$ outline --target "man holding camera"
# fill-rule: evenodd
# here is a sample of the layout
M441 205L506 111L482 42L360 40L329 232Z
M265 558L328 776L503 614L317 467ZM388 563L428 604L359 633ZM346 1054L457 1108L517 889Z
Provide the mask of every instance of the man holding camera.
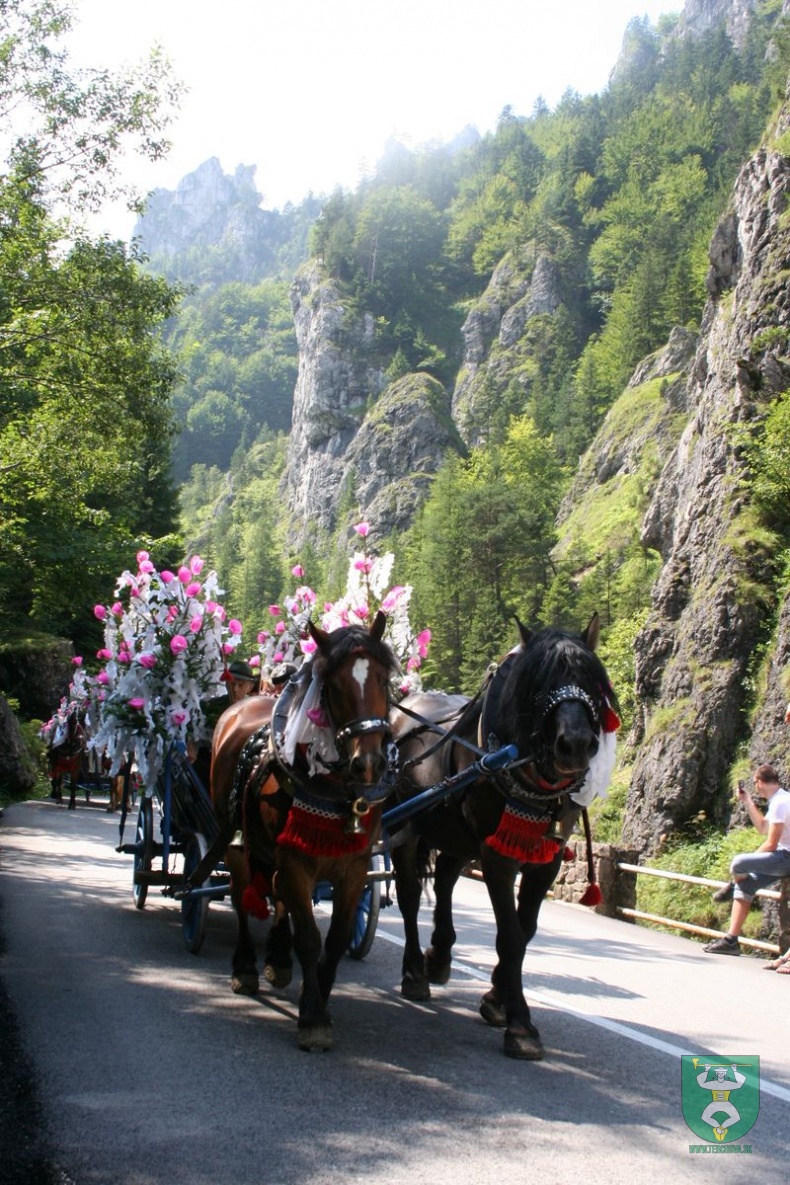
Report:
M743 784L739 782L738 797L746 805L752 825L766 838L756 851L735 856L731 865L731 879L727 886L717 891L712 897L717 903L732 900L730 927L726 935L707 944L703 949L709 953L740 955L741 949L738 938L757 890L767 888L780 878L790 875L790 792L780 787L778 773L770 765L761 765L754 774L755 794L767 800L768 806L765 816Z

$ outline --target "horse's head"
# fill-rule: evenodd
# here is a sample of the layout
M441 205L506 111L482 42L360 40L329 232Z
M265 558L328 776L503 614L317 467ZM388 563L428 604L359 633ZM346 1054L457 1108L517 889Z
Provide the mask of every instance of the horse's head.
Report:
M615 706L615 698L605 669L594 652L598 641L599 621L596 613L581 636L549 627L532 633L519 624L521 646L508 677L503 703L503 740L516 742L523 757L529 756L539 776L550 784L583 777L598 751L605 712Z
M344 627L328 632L311 622L309 626L310 633L318 648L313 663L315 674L322 680L325 709L335 731L335 743L343 765L353 781L373 786L380 781L388 767L388 746L391 736L389 720L391 676L397 668L397 661L389 646L382 640L386 622L385 614L378 612L369 630L355 626Z

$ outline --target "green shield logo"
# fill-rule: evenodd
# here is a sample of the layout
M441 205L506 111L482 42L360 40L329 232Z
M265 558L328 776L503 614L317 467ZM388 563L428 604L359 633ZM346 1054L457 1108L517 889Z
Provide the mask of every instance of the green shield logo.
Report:
M683 1115L688 1126L700 1139L714 1143L729 1143L739 1141L751 1130L758 1116L760 1098L759 1055L719 1056L703 1055L699 1056L683 1055L681 1059L681 1099Z

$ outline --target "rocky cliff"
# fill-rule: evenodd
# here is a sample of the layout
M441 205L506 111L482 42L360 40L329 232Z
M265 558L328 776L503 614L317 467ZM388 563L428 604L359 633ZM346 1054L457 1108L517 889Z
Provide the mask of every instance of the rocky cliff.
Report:
M376 325L370 314L358 314L347 307L335 282L325 276L320 263L313 261L299 272L292 289L292 304L299 351L299 368L294 395L293 418L285 480L287 502L294 519L294 543L297 549L309 538L336 530L343 505L369 519L379 539L406 528L426 493L427 485L455 437L451 422L449 399L440 383L426 374L411 375L389 384L376 348Z
M787 209L790 163L785 155L762 148L740 173L731 209L717 229L710 250L709 294L700 339L683 397L689 412L685 429L659 480L643 524L643 543L659 551L664 562L653 592L651 615L636 644L636 692L640 710L631 741L638 746L627 811L624 842L644 850L654 850L662 836L703 810L711 820L727 818L729 774L738 756L758 761L771 759L790 773L790 740L782 722L788 693L782 679L788 663L788 606L778 607L774 599L775 560L770 539L759 527L744 484L745 469L735 429L753 418L790 384L787 338L777 337L776 329L790 329L790 302L786 282L790 243ZM759 335L767 328L782 345L764 348ZM779 629L770 629L779 608Z
M144 216L137 223L134 233L156 270L167 276L202 283L232 279L253 283L286 269L293 270L305 255L307 231L320 210L319 199L308 199L298 208L290 207L283 211L261 209L262 197L255 185L255 167L239 165L232 176L224 174L219 159L212 157L182 179L174 191L158 188L149 196Z

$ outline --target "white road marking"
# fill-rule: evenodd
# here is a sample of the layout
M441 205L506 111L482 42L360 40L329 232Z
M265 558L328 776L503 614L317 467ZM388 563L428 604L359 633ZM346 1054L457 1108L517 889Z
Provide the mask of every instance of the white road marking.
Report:
M529 1000L568 1013L581 1020L663 1053L678 1057L689 1053L689 1050L656 1038L616 1021L569 1007L564 1000L528 989ZM490 985L491 979L491 971L485 971L453 956L453 968L472 978ZM784 1101L790 1102L790 1090L760 1076L760 1091ZM397 935L378 929L375 940L382 939L400 947L405 945L404 940Z

